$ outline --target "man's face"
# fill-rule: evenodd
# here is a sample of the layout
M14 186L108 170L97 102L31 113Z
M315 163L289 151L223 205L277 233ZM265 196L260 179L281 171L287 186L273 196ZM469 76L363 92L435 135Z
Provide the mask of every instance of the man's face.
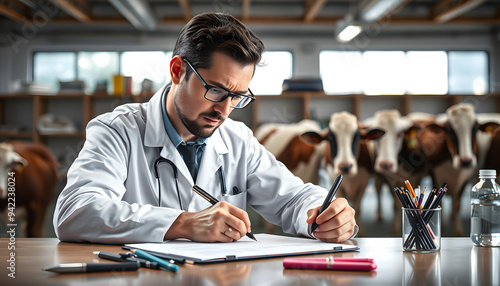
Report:
M226 98L223 102L212 102L204 98L206 90L199 78L192 72L188 81L184 76L176 92L174 102L177 113L184 126L189 132L197 137L207 138L211 136L216 129L220 126L233 110L231 106L231 97ZM213 53L212 65L210 69L196 69L202 78L210 85L223 88L234 93L247 93L249 84L252 77L254 68L253 64L246 65L242 65L224 54L218 53ZM185 69L190 69L185 62Z

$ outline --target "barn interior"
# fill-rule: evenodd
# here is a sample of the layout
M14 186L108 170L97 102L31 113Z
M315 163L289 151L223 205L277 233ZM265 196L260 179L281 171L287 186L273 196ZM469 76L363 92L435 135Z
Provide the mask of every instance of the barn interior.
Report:
M180 29L195 15L205 12L223 12L237 17L265 42L264 65L258 67L250 86L257 99L247 108L234 111L230 117L244 123L254 131L266 123L294 124L304 119L314 119L326 129L332 114L346 111L356 116L360 123L367 122L381 110L397 110L402 116L421 113L442 118L450 107L463 103L470 105L483 122L500 122L500 2L493 0L169 0L43 0L0 0L0 142L20 141L37 143L48 147L57 159L57 186L50 198L43 223L43 237L56 237L52 223L55 201L66 183L66 173L85 142L85 127L91 119L122 104L147 102L157 89L170 81L168 70L173 48ZM394 212L393 186L384 185L378 198L373 174L369 179L358 209L363 226L363 235L369 237L400 236L392 231L392 224L398 214ZM470 191L477 178L478 170L485 167L483 160L477 159L460 197L460 209L455 209L449 196L443 198L443 235L458 236L452 229L451 216L458 213L463 230L459 236L469 236L470 206ZM20 203L22 197L29 201L31 197L17 190L15 212L16 236L26 236L26 212ZM253 233L269 232L283 234L280 227L267 224L249 207ZM0 228L0 237L8 237L9 210L6 197L2 199L4 221ZM443 181L434 182L427 174L422 181L411 183L427 190L441 186ZM332 181L325 169L317 165L319 178L317 183L329 189ZM376 218L380 200L381 219ZM488 137L500 133L489 129ZM404 180L398 180L396 184L404 185Z

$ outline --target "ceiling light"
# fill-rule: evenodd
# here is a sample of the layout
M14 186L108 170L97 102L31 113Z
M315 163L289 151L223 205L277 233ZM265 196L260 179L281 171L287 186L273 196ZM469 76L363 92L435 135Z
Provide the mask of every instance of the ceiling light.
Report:
M362 26L360 25L354 25L352 24L347 26L338 34L337 38L340 42L345 43L346 43L350 41L362 32Z

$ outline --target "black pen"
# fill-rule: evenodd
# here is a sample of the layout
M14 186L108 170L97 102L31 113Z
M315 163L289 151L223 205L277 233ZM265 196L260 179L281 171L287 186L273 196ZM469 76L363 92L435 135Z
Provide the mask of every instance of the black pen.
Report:
M112 261L123 262L129 261L130 262L139 262L141 267L143 267L153 269L160 269L160 265L158 263L139 258L129 257L124 257L120 255L104 252L99 251L95 251L94 254L98 255L98 257Z
M318 216L328 207L336 193L339 187L343 177L342 175L339 175L334 182L330 190L321 207L317 215ZM318 225L315 221L311 226L311 234L315 231L318 226Z
M73 263L61 264L56 266L44 268L41 270L61 273L85 273L94 272L117 271L130 271L137 270L141 264L137 261L138 262L131 262L109 263Z
M218 200L213 197L208 193L200 187L196 185L195 184L192 188L193 191L198 194L209 202L213 205L219 202ZM245 235L255 241L257 241L253 234L250 232Z

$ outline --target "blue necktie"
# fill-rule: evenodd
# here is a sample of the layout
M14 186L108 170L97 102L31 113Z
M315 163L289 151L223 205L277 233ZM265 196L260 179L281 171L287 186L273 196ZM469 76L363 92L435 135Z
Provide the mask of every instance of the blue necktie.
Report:
M194 181L196 181L197 174L196 169L196 153L199 146L200 145L179 145L178 148L179 152L181 153L191 175Z

